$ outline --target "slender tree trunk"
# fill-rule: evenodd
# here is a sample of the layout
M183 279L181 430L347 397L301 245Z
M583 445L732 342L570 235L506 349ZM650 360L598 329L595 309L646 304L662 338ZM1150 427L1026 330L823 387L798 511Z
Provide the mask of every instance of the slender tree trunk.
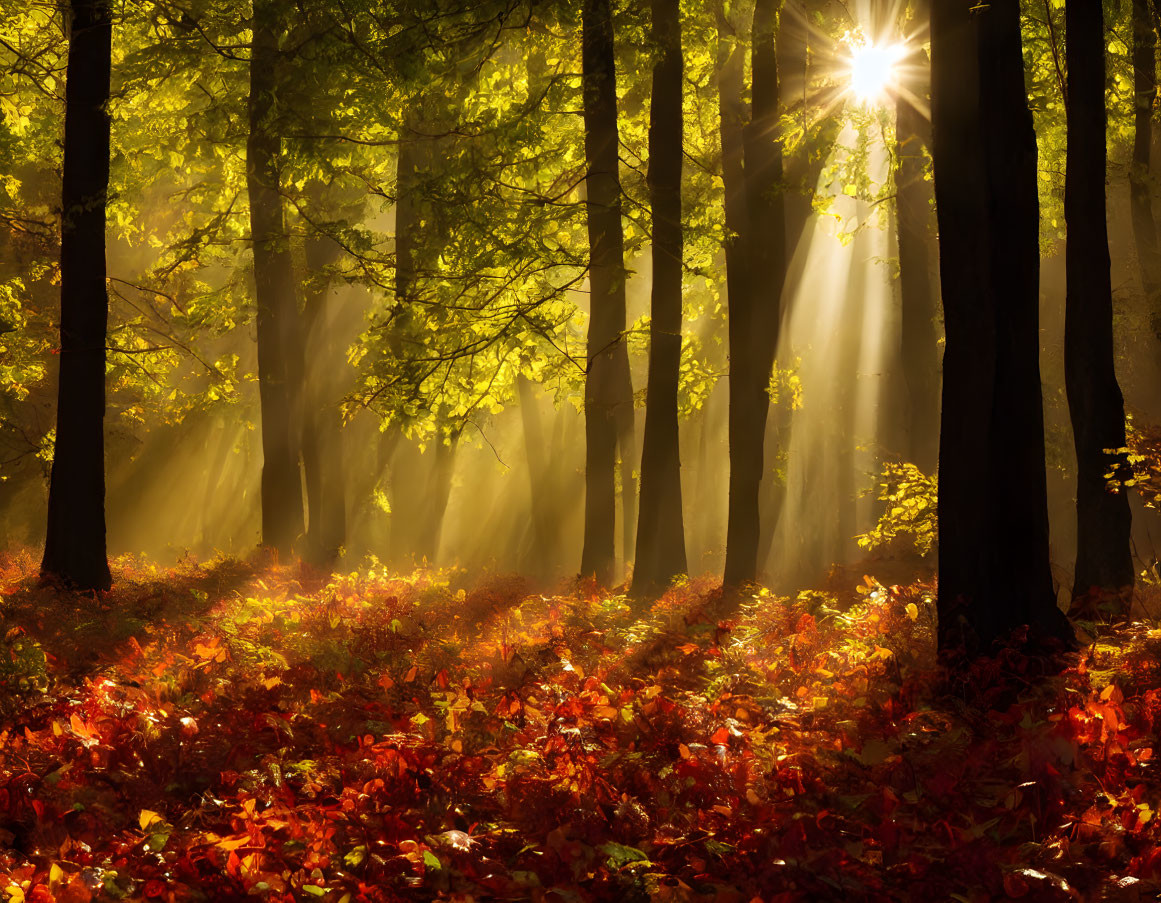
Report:
M634 547L637 523L637 483L636 466L640 461L636 438L636 412L627 342L622 341L619 345L615 364L614 415L617 433L617 464L620 478L621 526L624 572L626 580L633 567Z
M779 85L779 99L783 109L805 133L809 131L812 119L810 94L808 90L810 26L807 19L804 0L786 0L779 18L777 42ZM813 198L818 178L825 161L825 154L810 153L807 147L784 159L786 188L784 194L787 247L787 261L791 260L805 226L813 211ZM783 435L784 445L788 437Z
M648 590L666 585L674 576L688 572L684 532L679 451L678 394L682 337L682 286L683 240L681 214L681 195L683 124L682 99L683 64L678 0L652 0L652 32L660 54L653 70L649 141L649 181L653 227L652 245L653 265L649 367L641 473L641 508L637 534L633 589Z
M586 486L584 542L580 572L604 584L612 583L615 561L617 428L618 358L623 352L626 315L624 249L621 215L621 192L618 169L618 131L613 28L609 0L584 0L582 19L582 51L588 232L590 249L590 313L587 340L587 367L585 397L586 433Z
M304 250L305 264L304 349L313 338L314 351L325 359L317 363L304 356L302 394L302 452L308 511L307 542L308 554L317 565L330 566L335 562L346 541L346 510L343 469L343 428L338 395L333 381L324 376L342 364L342 351L330 340L327 319L327 305L331 282L325 271L341 257L341 247L328 236L315 233L307 237Z
M934 474L938 458L939 402L940 373L929 255L930 227L930 191L924 177L925 164L923 146L930 143L929 126L909 94L922 99L927 93L926 79L907 80L896 99L896 199L900 272L901 308L901 355L907 402L904 418L904 446L898 450L925 473ZM907 62L921 70L926 68L926 55L919 51Z
M1157 95L1156 72L1156 53L1157 35L1147 0L1133 0L1132 11L1134 89L1135 93L1133 154L1130 172L1130 202L1131 218L1140 275L1154 334L1161 340L1161 256L1158 251L1157 229L1153 214L1149 181L1153 118L1153 108Z
M729 301L730 361L730 487L724 584L735 587L756 580L760 534L759 495L764 468L764 437L770 403L768 391L780 325L780 297L786 270L785 225L781 139L778 133L779 98L776 41L779 0L757 0L752 27L752 116L742 135L748 239L745 243L749 291Z
M418 193L420 150L414 128L419 120L417 104L413 101L405 113L397 150L394 216L394 306L389 327L388 347L397 360L402 360L403 337L410 329L412 306L416 299L418 230L420 226L420 199ZM417 529L410 517L409 487L418 477L418 455L397 424L393 423L381 435L383 470L389 473L391 505L388 557L396 567L414 566L413 536L406 531Z
M1025 93L1018 4L996 2L980 10L971 0L940 0L932 8L932 106L933 150L946 333L939 475L939 648L984 648L1019 625L1030 625L1035 633L1069 638L1069 626L1057 606L1050 572L1042 400L1039 372L1038 295L1039 257L1035 135Z
M1113 472L1127 479L1128 465L1123 454L1108 454L1106 450L1125 447L1124 406L1114 367L1111 276L1106 219L1106 138L1104 25L1101 5L1090 0L1066 0L1066 34L1068 58L1068 129L1065 213L1068 231L1066 254L1067 288L1065 340L1066 385L1078 464L1077 483L1078 544L1073 596L1076 602L1093 594L1116 601L1126 614L1134 578L1131 550L1131 514L1126 493L1108 491L1106 475Z
M808 62L809 29L803 0L786 0L779 17L776 49L778 58L779 101L785 115L790 115L805 131L809 129ZM789 448L794 421L791 400L783 397L771 408L765 436L764 475L760 512L760 535L757 560L759 574L770 557L786 497L786 452ZM783 195L785 231L785 259L789 267L806 224L813 212L813 194L826 155L811 153L805 148L784 160Z
M446 439L438 436L433 445L426 490L419 501L414 548L417 560L432 564L436 562L441 540L443 523L450 497L456 455L460 433L455 432Z
M296 355L301 355L294 273L280 185L281 138L273 118L278 87L280 21L277 0L253 0L253 40L250 69L249 134L247 145L247 173L257 309L257 339L263 463L261 482L262 542L282 554L289 554L304 528L302 491L294 410Z
M112 585L106 550L104 453L105 373L108 314L105 247L106 203L109 182L110 122L107 106L110 95L112 26L109 0L72 0L66 83L62 201L60 359L56 437L49 493L47 527L42 573L83 590L106 590Z
M550 468L550 450L545 436L541 416L532 382L520 375L517 382L524 443L529 476L531 533L522 571L545 576L550 570L550 558L556 544L557 522L552 509L552 482Z

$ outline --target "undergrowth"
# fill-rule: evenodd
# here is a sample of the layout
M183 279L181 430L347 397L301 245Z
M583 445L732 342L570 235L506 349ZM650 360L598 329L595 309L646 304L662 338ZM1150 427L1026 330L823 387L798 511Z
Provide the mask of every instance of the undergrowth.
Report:
M163 570L139 561L119 561L112 593L86 598L36 586L31 558L5 558L0 571L0 891L9 901L170 900L631 900L680 901L1149 899L1161 886L1153 738L1161 704L1161 631L1140 623L1105 633L1054 674L1013 652L985 660L953 681L935 666L933 586L886 587L867 577L856 593L805 592L789 599L758 592L725 621L715 585L685 580L644 610L629 599L584 588L543 596L513 577L470 583L458 572L362 573L325 579L301 569L228 561Z

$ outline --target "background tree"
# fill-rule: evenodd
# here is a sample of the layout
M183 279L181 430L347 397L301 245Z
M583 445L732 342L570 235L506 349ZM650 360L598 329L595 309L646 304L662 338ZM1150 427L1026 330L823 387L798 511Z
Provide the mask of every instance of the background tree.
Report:
M48 521L42 572L82 589L109 589L111 581L106 552L104 447L105 371L108 313L105 249L106 203L109 184L110 120L108 109L111 76L112 16L107 0L73 0L70 9L68 64L66 83L61 239L60 367L56 432L48 508Z
M745 257L734 254L734 266L745 266L748 272L730 293L730 470L729 513L724 580L727 585L735 586L756 580L760 531L759 502L765 455L764 441L769 407L768 389L778 340L781 294L786 268L782 146L778 130L779 96L776 42L779 4L774 0L756 0L751 31L752 100L749 121L742 127L739 141L737 119L742 112L728 98L722 116L723 167L727 168L726 194L741 190L744 209L737 209L733 218L748 236L740 241ZM723 80L723 91L732 91L737 85L736 69ZM725 66L741 66L740 58ZM743 163L738 165L739 142ZM727 227L732 218L727 206ZM736 185L740 176L744 189Z
M1068 118L1068 138L1065 213L1068 231L1065 348L1065 377L1077 459L1077 510L1078 538L1073 600L1113 600L1124 614L1135 576L1130 548L1131 517L1127 495L1109 487L1109 476L1122 481L1129 477L1124 453L1111 452L1125 447L1124 403L1115 372L1113 338L1113 313L1105 193L1106 170L1105 31L1101 5L1081 0L1068 0L1066 7Z
M901 305L901 354L906 392L904 435L905 446L897 450L927 474L934 474L938 458L940 366L935 322L936 314L929 251L931 244L931 191L926 176L926 150L930 143L930 124L920 105L929 98L928 59L920 46L913 46L910 57L901 62L902 81L896 93L896 171L895 175ZM908 30L921 33L930 21L930 7L924 0L912 4L913 15Z
M1156 56L1157 36L1148 0L1132 0L1131 24L1132 34L1133 112L1133 143L1130 173L1130 196L1132 228L1137 254L1138 269L1154 331L1161 340L1161 264L1149 182L1153 128L1153 110L1157 95L1156 74Z
M250 65L249 136L247 143L247 178L253 246L263 461L261 499L263 544L287 555L305 528L299 460L300 447L294 406L295 396L294 375L302 364L294 359L302 354L294 273L281 184L282 139L279 134L280 80L286 76L278 44L286 31L277 0L253 0L253 46Z
M622 456L628 455L618 420L624 418L623 408L632 404L628 365L625 337L625 270L621 193L619 173L615 48L612 17L608 0L585 0L582 15L582 52L586 169L586 204L590 253L589 279L590 300L585 391L586 438L586 475L585 530L580 571L605 585L612 581L615 563L616 482L617 448L620 440Z
M652 0L652 31L659 55L653 69L649 145L649 177L653 231L653 254L649 366L641 473L641 499L634 564L634 589L656 587L687 571L682 501L678 425L678 401L682 340L682 284L683 252L681 184L683 154L682 63L680 16L678 0Z

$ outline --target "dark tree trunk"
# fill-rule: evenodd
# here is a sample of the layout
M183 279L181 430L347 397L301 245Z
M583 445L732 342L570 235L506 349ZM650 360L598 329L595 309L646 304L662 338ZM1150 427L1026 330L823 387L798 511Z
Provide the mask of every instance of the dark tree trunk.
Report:
M648 590L664 586L675 576L687 572L680 471L678 408L678 394L682 337L683 238L681 216L681 195L683 124L682 99L683 64L678 0L652 0L652 28L659 55L653 70L649 141L649 183L653 225L652 246L653 265L649 366L641 472L641 506L637 534L633 589Z
M343 471L342 421L338 393L333 381L324 376L342 365L343 353L329 337L327 310L331 281L325 271L341 257L341 247L326 235L314 233L306 238L304 252L305 262L304 349L312 339L314 351L325 359L319 362L303 360L302 407L302 455L307 497L307 549L311 560L321 566L330 566L336 561L346 541L346 508Z
M1131 218L1140 275L1154 334L1161 340L1161 257L1158 252L1157 230L1152 208L1149 180L1154 102L1157 94L1156 75L1156 35L1148 0L1133 0L1132 10L1134 89L1135 93L1133 154L1130 172L1130 200Z
M533 385L526 377L520 376L517 380L525 450L528 468L530 499L530 540L526 548L522 571L542 576L550 572L551 555L555 552L558 531L558 519L553 512L554 484L551 469L551 450L547 442Z
M450 498L456 453L458 448L459 433L455 432L446 440L442 437L436 438L432 452L431 468L422 501L422 515L416 525L417 531L415 545L416 559L432 564L436 562L441 540L443 523Z
M747 292L729 298L730 386L730 485L724 584L738 586L756 580L760 534L759 494L764 468L764 437L770 402L768 392L780 324L780 298L786 270L785 225L781 140L778 131L779 99L776 43L778 0L757 0L752 27L752 115L742 134L745 192ZM723 147L726 126L723 115Z
M618 158L618 131L613 28L609 0L584 0L582 19L582 57L586 168L586 201L590 255L590 313L587 340L587 365L585 395L586 437L586 487L584 537L581 572L605 585L613 581L615 558L616 478L618 434L617 410L625 376L619 374L618 358L625 356L625 271ZM627 357L620 366L627 369Z
M1068 233L1066 253L1067 289L1065 339L1065 377L1077 459L1077 511L1078 541L1073 596L1077 602L1089 596L1114 600L1126 609L1134 578L1130 546L1131 516L1128 499L1124 491L1108 491L1106 475L1112 472L1128 479L1128 466L1123 454L1109 454L1105 451L1125 447L1124 401L1115 375L1112 320L1112 297L1106 214L1106 137L1104 29L1101 5L1090 0L1066 0L1066 34L1068 61L1068 130L1065 211Z
M633 556L637 522L637 479L634 468L640 461L636 439L636 412L627 342L622 341L617 348L615 390L614 399L617 434L618 466L621 490L621 532L625 579L633 567Z
M939 643L943 652L958 648L981 649L1019 625L1030 625L1035 633L1069 637L1068 625L1056 605L1050 569L1042 402L1039 372L1038 297L1039 254L1035 135L1025 93L1018 4L1012 2L973 8L972 0L941 0L932 9L932 127L946 337L939 471Z
M253 40L250 69L249 130L247 145L247 182L249 197L257 312L257 340L263 462L261 481L262 543L282 554L289 554L304 528L303 504L294 408L294 376L299 366L294 357L301 354L294 274L280 181L281 140L274 117L278 87L280 21L277 0L253 0Z
M110 95L112 23L109 0L72 0L67 66L62 197L60 359L56 437L49 493L47 527L42 573L83 590L106 590L112 585L106 550L104 454L105 372L108 313L105 248L106 202L109 181L110 119L106 108Z
M808 44L810 32L803 0L786 0L780 13L776 43L778 59L779 101L785 114L791 116L805 131L809 129L808 64ZM789 447L794 422L790 398L782 398L770 409L765 436L764 475L760 512L760 535L757 560L759 574L770 556L787 493L785 481L786 451ZM826 155L810 153L805 147L793 156L784 157L783 188L785 251L787 267L793 258L805 226L813 212L814 189Z
M812 118L810 96L808 90L810 25L807 20L804 0L786 0L779 17L777 44L779 83L779 100L784 110L805 133L809 130ZM791 260L803 230L813 211L813 197L818 178L827 155L809 152L805 147L784 160L786 189L784 195L787 247L787 261ZM781 439L785 445L788 437L784 435Z
M923 147L930 144L930 131L926 118L916 107L912 97L922 100L928 93L927 78L907 79L896 99L896 153L898 164L896 175L896 199L900 269L901 313L901 351L903 374L907 394L904 421L904 446L897 450L926 474L935 474L938 459L939 393L940 372L929 251L931 232L931 193L924 176L925 163ZM919 50L907 61L910 67L922 72L927 68L926 55Z

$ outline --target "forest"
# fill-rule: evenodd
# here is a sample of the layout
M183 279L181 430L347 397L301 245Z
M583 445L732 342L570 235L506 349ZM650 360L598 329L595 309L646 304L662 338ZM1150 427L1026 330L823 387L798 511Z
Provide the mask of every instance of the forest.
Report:
M1161 898L1161 781L1153 751L1161 713L1161 78L1156 0L0 0L0 903L167 901L790 903L797 901L1142 901Z

